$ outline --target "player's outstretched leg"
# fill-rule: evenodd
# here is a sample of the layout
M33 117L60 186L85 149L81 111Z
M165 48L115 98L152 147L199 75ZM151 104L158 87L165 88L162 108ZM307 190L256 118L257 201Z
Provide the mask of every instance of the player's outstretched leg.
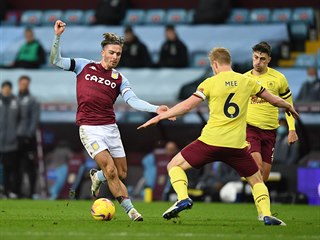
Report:
M193 201L189 198L188 198L178 201L172 205L169 209L164 212L162 216L166 219L169 220L169 219L177 217L179 212L180 212L187 209L191 209L193 205Z
M96 198L97 197L99 193L99 189L102 182L102 181L99 180L98 175L98 170L96 169L90 169L89 173L91 180L92 184L91 182L91 192L92 196Z
M286 224L281 220L273 216L265 216L263 219L264 223L266 226L271 225L275 225L286 226Z

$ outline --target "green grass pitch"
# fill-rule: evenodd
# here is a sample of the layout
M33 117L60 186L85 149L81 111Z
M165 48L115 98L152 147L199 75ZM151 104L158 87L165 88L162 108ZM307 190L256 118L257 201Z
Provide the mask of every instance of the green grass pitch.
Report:
M116 217L109 222L95 221L91 216L90 210L92 201L70 201L64 200L56 201L8 200L0 200L0 240L11 240L15 239L24 240L30 239L35 240L71 240L127 239L131 240L136 239L172 239L177 240L182 239L186 240L193 239L266 239L270 240L279 239L320 239L320 207L303 205L272 205L272 211L278 213L278 217L285 221L289 225L285 227L277 226L266 226L256 220L256 213L253 204L237 204L205 203L195 202L193 209L182 212L176 221L162 219L162 213L173 203L165 202L155 202L151 203L135 202L135 206L144 216L144 222L132 222L116 203Z

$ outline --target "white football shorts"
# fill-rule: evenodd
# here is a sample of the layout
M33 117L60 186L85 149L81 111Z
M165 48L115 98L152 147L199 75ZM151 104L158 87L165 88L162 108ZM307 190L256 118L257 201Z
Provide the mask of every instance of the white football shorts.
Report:
M110 124L108 125L100 125L96 126L92 125L84 125L80 126L79 131L80 138L83 145L91 157L94 159L95 156L102 151L107 150L109 151L111 156L115 158L125 157L125 153L123 145L121 139L119 130L117 124Z

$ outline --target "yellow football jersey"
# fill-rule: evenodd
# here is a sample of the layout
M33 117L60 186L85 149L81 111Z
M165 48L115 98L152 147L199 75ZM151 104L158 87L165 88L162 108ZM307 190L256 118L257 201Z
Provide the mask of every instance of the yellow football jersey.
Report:
M252 96L249 100L249 104L247 118L247 123L258 128L266 130L272 130L278 128L279 124L278 121L279 115L278 117L279 112L278 108L272 105L268 102L256 96ZM266 73L258 76L252 75L251 70L243 75L245 75L255 79L260 82L262 86L268 90L269 92L286 100L290 103L292 103L292 99L291 94L287 80L283 74L276 70L271 68L268 68ZM294 119L295 118L291 117L293 122L293 127L294 129ZM288 123L291 129L292 129L292 124Z
M251 96L262 92L264 89L257 81L253 79L232 71L228 71L226 72L221 72L218 74L205 80L198 86L197 91L193 94L205 100L207 98L210 112L209 115L209 119L206 125L203 129L199 140L200 140L209 145L234 148L240 149L246 147L246 119L248 104L248 100Z

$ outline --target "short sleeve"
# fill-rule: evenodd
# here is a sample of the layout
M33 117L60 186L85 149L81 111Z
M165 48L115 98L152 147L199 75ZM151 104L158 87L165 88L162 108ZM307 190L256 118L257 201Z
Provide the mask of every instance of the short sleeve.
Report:
M207 78L206 80L201 83L197 88L196 92L194 93L193 94L193 95L202 99L203 101L207 99L207 97L208 99L210 95L209 86L208 88L209 82Z
M262 93L265 89L261 84L260 82L252 78L248 77L249 81L249 85L251 88L252 89L251 96L256 95L258 95Z

